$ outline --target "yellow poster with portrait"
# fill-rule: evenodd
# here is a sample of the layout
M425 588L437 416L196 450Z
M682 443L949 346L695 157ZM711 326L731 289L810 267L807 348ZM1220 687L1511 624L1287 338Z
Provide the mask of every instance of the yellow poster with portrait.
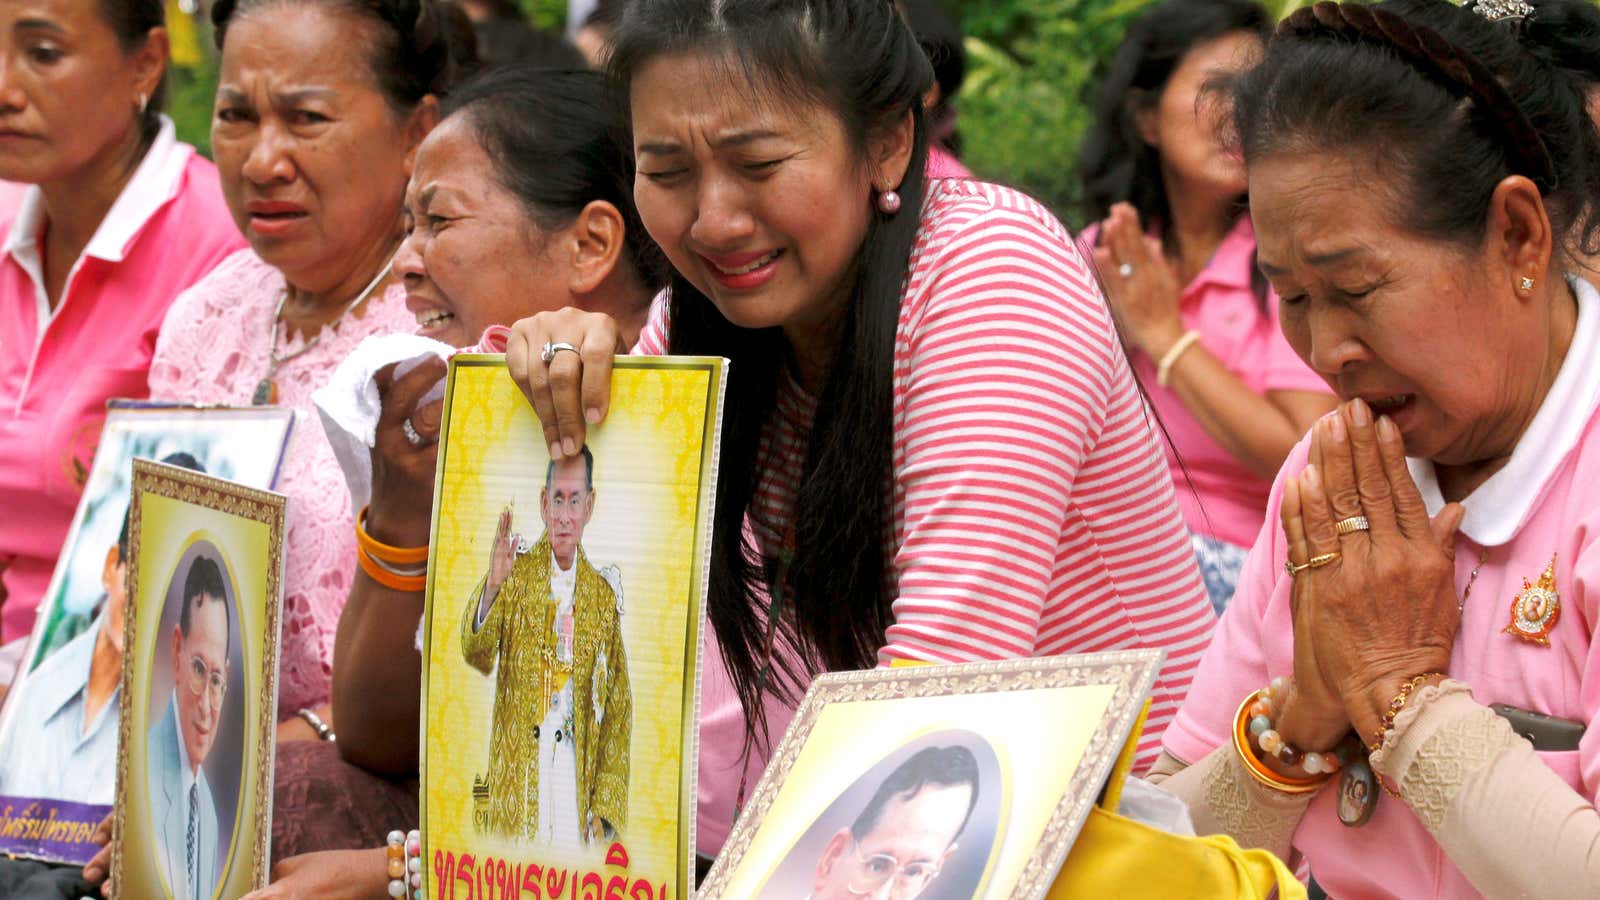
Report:
M207 898L231 900L266 884L269 868L271 799L286 498L173 466L140 459L133 462L127 611L125 620L112 869L122 898Z
M725 363L721 359L621 357L615 363L609 414L576 455L552 461L531 407L509 376L502 355L464 354L451 359L438 462L423 644L422 883L424 897L681 899L692 893L698 680Z

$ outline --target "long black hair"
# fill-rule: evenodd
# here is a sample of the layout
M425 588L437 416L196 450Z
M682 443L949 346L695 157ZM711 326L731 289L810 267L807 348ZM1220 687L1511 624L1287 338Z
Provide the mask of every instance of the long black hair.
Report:
M1525 19L1493 21L1443 0L1390 0L1373 6L1321 3L1289 16L1269 45L1263 63L1239 81L1233 105L1237 131L1247 163L1281 151L1362 153L1383 163L1371 176L1387 180L1394 191L1396 221L1424 236L1474 248L1481 244L1494 190L1506 176L1523 175L1539 186L1556 236L1558 256L1594 254L1600 240L1600 136L1585 107L1595 59L1600 59L1600 10L1585 0L1531 0L1535 11Z
M762 429L774 412L777 385L789 350L779 329L752 330L734 326L679 273L672 278L668 343L673 354L720 355L731 359L713 535L709 611L727 667L746 711L747 736L766 735L759 697L764 690L791 699L810 673L795 671L783 649L768 656L766 595L786 598L775 620L776 640L810 670L870 668L892 618L884 552L890 498L893 354L900 304L924 193L927 139L921 99L934 81L928 58L889 0L651 0L631 4L616 27L610 70L625 105L631 78L647 62L667 54L698 53L727 61L730 73L758 95L820 105L837 117L863 166L871 139L912 119L915 143L900 192L905 206L899 215L870 214L867 233L850 270L854 277L834 359L819 394L795 502L792 560L787 566L763 555L744 540L743 525L761 477L756 464Z
M1235 32L1255 33L1265 42L1272 23L1263 8L1252 0L1164 0L1145 11L1132 25L1098 82L1092 103L1093 121L1081 144L1077 172L1083 188L1081 212L1090 221L1103 220L1115 203L1128 202L1137 210L1143 222L1169 223L1170 204L1163 178L1159 151L1144 140L1137 125L1137 112L1158 105L1164 88L1189 52L1200 45Z
M624 218L624 260L650 294L664 287L669 266L641 225L632 195L632 155L612 116L604 76L585 68L555 69L533 65L510 65L485 71L455 88L441 105L441 120L462 115L491 162L496 181L518 199L530 219L545 230L568 227L589 203L600 199L613 205Z

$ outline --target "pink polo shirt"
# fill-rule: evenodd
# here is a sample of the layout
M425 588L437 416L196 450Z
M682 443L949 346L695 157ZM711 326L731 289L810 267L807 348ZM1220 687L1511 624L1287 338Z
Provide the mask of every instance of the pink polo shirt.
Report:
M1256 242L1250 217L1243 215L1204 268L1182 291L1179 313L1184 329L1200 331L1200 344L1253 392L1263 396L1272 391L1302 391L1331 393L1325 381L1304 363L1284 338L1280 327L1277 295L1268 289L1265 298L1257 297L1253 283ZM1158 385L1156 361L1138 350L1129 349L1130 361L1171 440L1160 442L1176 488L1180 508L1191 531L1243 547L1250 546L1262 525L1271 483L1253 472L1210 436L1173 389ZM1098 225L1085 230L1080 240L1090 247L1097 241Z
M147 375L160 325L171 301L243 242L224 204L215 167L176 139L171 122L165 119L160 133L71 270L60 300L52 311L43 291L42 237L46 226L39 189L29 187L16 211L0 210L0 427L0 561L7 598L0 610L0 641L27 635L55 564L94 454L109 397L147 398Z
M0 218L9 218L19 206L28 186L13 182L0 181Z
M1539 753L1548 766L1592 804L1600 788L1600 656L1593 637L1600 610L1600 367L1592 364L1600 350L1600 293L1580 281L1578 329L1557 379L1507 465L1464 500L1466 515L1456 547L1456 590L1463 594L1482 550L1488 553L1466 604L1448 675L1469 685L1478 704L1500 703L1585 723L1589 727L1577 751ZM1191 764L1229 740L1233 717L1243 697L1275 677L1292 675L1292 639L1285 541L1274 520L1263 528L1241 574L1237 592L1193 681L1188 699L1163 737L1166 750ZM1335 898L1456 898L1479 896L1405 804L1385 795L1367 826L1347 829L1337 821L1335 791L1325 791L1313 802L1294 834L1294 848L1308 859L1319 883ZM1512 603L1527 582L1535 583L1553 559L1560 616L1544 647L1508 634ZM1444 506L1431 463L1412 459L1412 473L1432 514ZM1284 474L1303 470L1309 443L1304 441L1291 455L1272 490L1270 509L1278 510Z

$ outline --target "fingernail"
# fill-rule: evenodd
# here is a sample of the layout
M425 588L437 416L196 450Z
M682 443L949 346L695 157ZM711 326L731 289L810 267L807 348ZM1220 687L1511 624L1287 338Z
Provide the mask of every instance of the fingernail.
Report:
M1377 427L1380 440L1389 443L1397 442L1400 437L1397 427L1387 415L1379 417Z
M1341 444L1345 442L1346 438L1346 427L1342 416L1334 415L1328 422L1328 432L1329 436L1334 443Z
M1370 426L1372 421L1371 410L1363 400L1357 398L1351 402L1350 406L1352 422L1357 426L1364 428Z
M1320 478L1315 464L1308 464L1303 471L1302 476L1305 488L1312 489L1317 489L1320 484Z
M598 424L600 420L600 409L592 407L585 410L585 417L588 424L593 425Z
M576 454L577 448L573 439L569 437L562 438L562 447L564 451L564 455L569 457Z
M562 450L560 442L552 442L548 448L549 455L552 460L557 460L562 458Z

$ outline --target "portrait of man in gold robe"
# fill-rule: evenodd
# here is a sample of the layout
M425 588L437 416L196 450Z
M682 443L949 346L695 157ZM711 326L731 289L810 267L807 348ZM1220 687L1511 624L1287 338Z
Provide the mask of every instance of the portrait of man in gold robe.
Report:
M488 762L486 827L489 833L576 853L592 842L611 841L622 829L627 818L632 709L622 630L623 598L620 575L614 566L596 570L581 548L582 533L594 513L593 456L586 446L579 455L550 463L539 507L545 533L530 545L512 530L512 509L502 511L492 547L489 571L466 602L462 623L462 649L466 663L496 680Z

